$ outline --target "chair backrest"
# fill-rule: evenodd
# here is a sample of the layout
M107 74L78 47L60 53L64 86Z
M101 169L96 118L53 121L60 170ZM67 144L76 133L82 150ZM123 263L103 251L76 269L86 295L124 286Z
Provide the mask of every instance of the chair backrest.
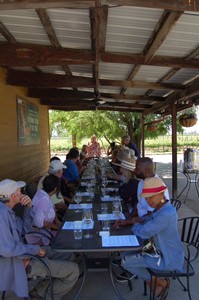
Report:
M27 185L26 184L25 190L25 192L32 200L37 191L37 187L35 183L31 183Z
M181 204L182 204L180 200L174 199L170 199L171 203L176 209L177 212L178 210L181 206Z
M188 218L179 219L178 223L179 223L181 230L181 241L193 246L199 250L199 217L195 216L197 217L186 217Z

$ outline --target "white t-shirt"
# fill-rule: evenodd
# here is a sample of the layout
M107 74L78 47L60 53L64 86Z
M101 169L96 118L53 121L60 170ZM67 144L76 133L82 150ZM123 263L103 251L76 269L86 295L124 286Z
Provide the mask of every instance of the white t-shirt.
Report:
M145 198L141 198L140 195L142 192L144 184L144 180L141 180L138 185L137 194L138 201L137 208L138 212L138 216L141 217L148 213L148 211L152 211L151 212L154 210L147 202ZM164 193L166 199L169 200L170 200L169 192L167 188ZM153 176L156 177L160 177L157 175ZM164 185L166 186L165 183Z

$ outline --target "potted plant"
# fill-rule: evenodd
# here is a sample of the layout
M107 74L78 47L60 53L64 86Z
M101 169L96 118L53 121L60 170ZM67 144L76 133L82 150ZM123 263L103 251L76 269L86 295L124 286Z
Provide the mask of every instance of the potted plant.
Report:
M153 123L148 125L147 124L147 129L148 131L153 132L157 131L158 126L156 125L158 124Z
M194 126L197 122L197 116L196 112L192 109L188 110L182 113L179 117L179 119L178 119L180 124L184 127L190 127Z

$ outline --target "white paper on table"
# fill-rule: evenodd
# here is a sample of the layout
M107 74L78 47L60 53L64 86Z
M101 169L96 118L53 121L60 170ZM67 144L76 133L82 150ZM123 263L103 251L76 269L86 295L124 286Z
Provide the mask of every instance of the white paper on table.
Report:
M114 198L108 195L104 195L106 196L101 197L101 201L106 202L113 201L114 199Z
M111 220L116 220L120 219L124 220L126 219L123 213L120 213L120 216L118 218L113 214L97 214L97 217L98 221Z
M82 176L82 180L89 180L93 178L89 175L85 174Z
M68 222L70 221L66 221L63 226L62 229L67 230L73 230L74 228L74 222L72 221ZM93 229L94 225L94 221L93 221L89 224L88 225L84 222L82 220L82 227L83 231L85 229Z
M118 181L114 180L107 180L108 183L113 183L118 184Z
M79 209L92 209L92 203L82 203L84 204L79 204ZM70 204L68 208L69 209L78 209L78 205L76 204Z
M78 195L83 196L89 196L89 192L78 192Z
M102 246L105 247L114 247L131 246L139 246L139 243L136 236L134 235L123 235L121 236L103 236L102 239Z
M106 190L106 191L111 192L117 192L118 190L118 188L111 187L107 187Z

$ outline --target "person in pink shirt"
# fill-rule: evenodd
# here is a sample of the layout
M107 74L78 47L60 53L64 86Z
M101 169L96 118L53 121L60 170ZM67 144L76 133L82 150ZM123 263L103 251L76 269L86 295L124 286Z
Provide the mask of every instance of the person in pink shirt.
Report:
M97 139L95 135L94 134L91 138L91 142L88 143L87 149L88 157L100 157L101 155L101 149L100 145L97 141Z

